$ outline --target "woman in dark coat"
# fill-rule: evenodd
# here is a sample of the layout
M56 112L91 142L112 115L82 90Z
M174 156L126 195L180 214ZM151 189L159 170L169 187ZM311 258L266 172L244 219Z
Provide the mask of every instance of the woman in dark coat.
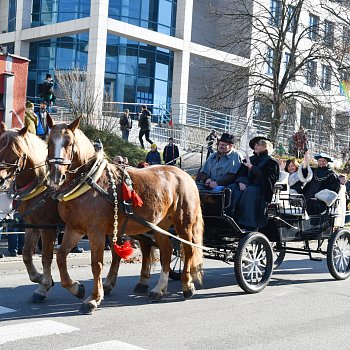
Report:
M234 196L239 196L238 202L234 211L234 218L241 228L252 230L256 230L267 224L267 217L266 212L267 204L271 202L273 194L273 189L275 184L279 177L279 163L268 154L270 148L272 151L272 145L270 141L264 137L255 137L249 142L249 146L254 150L254 155L250 157L246 156L246 162L242 165L237 174L236 182L238 185L238 191L235 191Z

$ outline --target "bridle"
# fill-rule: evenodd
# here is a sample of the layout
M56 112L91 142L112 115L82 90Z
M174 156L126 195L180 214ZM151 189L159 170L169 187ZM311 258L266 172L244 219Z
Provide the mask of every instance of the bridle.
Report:
M19 174L24 170L27 160L27 156L24 152L16 161L15 163L0 162L0 170L7 170L11 169L11 170L5 178L1 179L1 182L5 183L7 180L18 175Z
M75 140L72 145L71 157L70 158L54 157L47 157L47 163L50 165L67 165L67 173L73 163L74 154L76 153L75 148Z

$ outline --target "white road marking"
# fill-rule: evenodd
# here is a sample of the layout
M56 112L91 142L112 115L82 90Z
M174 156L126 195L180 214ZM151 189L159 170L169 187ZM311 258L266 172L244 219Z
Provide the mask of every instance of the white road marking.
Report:
M99 349L108 350L144 350L146 349L123 342L115 340L111 340L113 341L108 341L99 343L91 344L83 346L71 348L66 350L101 350Z
M10 308L9 308L1 306L0 307L0 314L11 313L11 312L15 312L18 311Z
M38 321L25 323L16 324L5 326L0 327L0 345L8 342L15 341L22 339L37 337L45 336L54 334L58 334L67 333L75 331L79 331L79 328L74 327L70 326L57 322L49 320Z

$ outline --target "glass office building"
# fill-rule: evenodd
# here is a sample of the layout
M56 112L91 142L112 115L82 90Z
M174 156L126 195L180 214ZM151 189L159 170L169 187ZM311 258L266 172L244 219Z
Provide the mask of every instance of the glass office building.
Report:
M105 48L105 60L104 89L114 101L125 102L169 105L171 103L174 59L174 53L171 49L157 46L138 40L132 40L120 35L107 33ZM68 33L56 34L48 38L35 38L29 42L27 57L30 59L28 86L28 94L31 98L38 97L40 90L40 86L47 73L54 74L55 70L68 70L75 66L87 70L89 66L89 47L93 46L89 42L89 36L90 28L85 26L83 32L79 27L84 19L91 16L91 0L31 0L30 15L27 14L27 28L38 28L44 30L49 26L61 24L61 26L74 24L76 28L76 33ZM102 4L96 6L106 6L108 18L132 25L136 33L138 27L170 36L175 36L177 0L115 0L107 2L108 6ZM8 4L8 15L7 32L16 31L17 0L6 0ZM13 42L8 44L9 49L15 51ZM106 4L105 0L100 2Z

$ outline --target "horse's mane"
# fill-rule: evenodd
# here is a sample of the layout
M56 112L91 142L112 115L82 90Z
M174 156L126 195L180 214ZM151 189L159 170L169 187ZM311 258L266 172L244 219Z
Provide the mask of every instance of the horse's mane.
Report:
M95 154L95 150L93 145L91 142L83 132L79 129L75 129L74 133L75 139L75 145L76 151L79 157L79 160L83 163L85 163L89 161Z
M15 128L4 131L0 138L0 152L1 158L5 158L12 152L19 158L23 153L27 155L29 161L35 166L39 165L43 165L43 166L36 168L35 171L38 176L45 173L45 163L47 156L47 146L45 142L35 135L28 132L23 136L19 135L19 129Z

